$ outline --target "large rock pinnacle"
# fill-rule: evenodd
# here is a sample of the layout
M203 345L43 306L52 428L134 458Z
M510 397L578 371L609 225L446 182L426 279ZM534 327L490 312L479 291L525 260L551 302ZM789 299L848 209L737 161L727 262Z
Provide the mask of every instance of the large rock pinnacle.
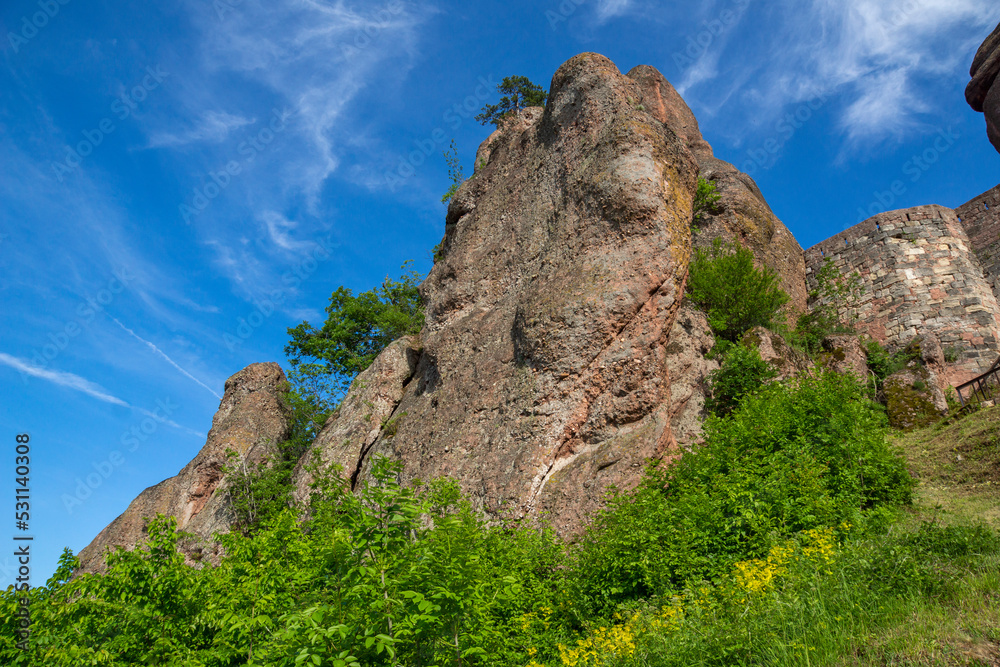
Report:
M545 513L560 531L571 532L581 525L611 484L627 487L639 479L645 459L662 456L675 445L670 426L669 335L681 302L691 248L692 202L699 166L678 130L666 125L643 104L643 85L621 74L609 59L589 52L570 59L554 74L547 108L529 108L483 143L474 175L456 192L448 211L442 258L421 287L427 306L427 324L419 339L396 343L359 377L339 413L313 445L326 461L338 463L356 479L367 474L372 455L383 454L402 460L406 478L455 477L480 507L492 515L513 518ZM299 474L299 494L307 493L308 474Z

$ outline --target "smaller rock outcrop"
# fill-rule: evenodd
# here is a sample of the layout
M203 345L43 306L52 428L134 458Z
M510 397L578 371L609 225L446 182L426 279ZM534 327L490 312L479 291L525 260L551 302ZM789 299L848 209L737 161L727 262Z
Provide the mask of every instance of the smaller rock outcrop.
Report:
M821 360L824 366L837 373L846 374L850 373L863 382L867 382L869 377L868 360L860 339L857 335L849 334L837 334L825 338L822 342L823 354Z
M145 490L79 554L82 572L103 572L105 567L105 553L119 546L130 550L143 541L147 520L159 513L176 517L178 529L189 533L209 543L214 533L227 531L233 519L225 493L223 468L227 460L227 451L232 450L254 464L276 456L278 443L288 437L289 425L281 394L286 378L279 365L272 362L251 365L226 380L224 394L205 445L192 461L175 476ZM204 553L202 544L186 544L186 554L190 560L213 559L214 552Z
M997 78L1000 73L1000 25L989 35L977 52L970 70L971 80L966 89L966 98L969 104L974 110L985 114L988 138L1000 153L1000 86L997 82Z

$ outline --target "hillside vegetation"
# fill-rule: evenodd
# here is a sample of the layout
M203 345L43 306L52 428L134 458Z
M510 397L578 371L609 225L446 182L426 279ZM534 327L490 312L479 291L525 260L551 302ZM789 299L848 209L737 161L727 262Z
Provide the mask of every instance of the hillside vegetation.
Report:
M168 518L151 521L147 546L113 555L107 576L87 575L68 581L72 555L46 587L32 590L33 649L23 654L12 645L15 597L9 591L0 598L0 660L11 665L642 665L995 665L1000 631L1000 545L995 524L976 523L978 509L994 504L1000 410L993 409L902 437L906 459L892 452L882 411L850 377L822 373L751 392L729 416L709 419L705 446L667 467L652 467L636 493L619 495L579 543L565 546L542 526L487 525L462 499L454 482L401 487L393 463L380 459L371 484L353 494L333 476L325 476L305 523L291 507L268 518L257 533L223 535L226 556L219 567L189 568L176 550L177 534ZM958 448L967 453L954 467L946 465ZM914 490L904 468L912 469L920 482Z
M722 367L709 378L715 392L701 445L662 461L650 461L637 489L612 492L584 534L567 544L541 521L490 522L468 502L453 479L400 482L401 463L378 457L354 490L337 469L313 463L314 493L308 505L294 504L289 489L289 470L323 422L329 397L366 366L393 335L414 330L421 320L415 278L359 295L337 290L322 329L304 325L290 331L297 384L290 397L294 426L282 463L268 470L242 470L229 490L239 519L230 533L218 536L224 554L219 565L185 566L174 518L151 518L145 544L109 555L107 574L73 576L77 561L67 549L51 581L28 592L33 630L27 651L15 646L19 600L11 588L0 595L0 665L156 665L215 667L240 665L582 667L785 665L1000 665L1000 543L997 489L1000 466L1000 409L993 408L904 435L891 434L876 389L818 366L779 383L758 353L739 342L747 327L765 323L778 328L783 297L740 248L715 248L692 266L694 287L722 341ZM757 312L746 312L748 285L765 292Z

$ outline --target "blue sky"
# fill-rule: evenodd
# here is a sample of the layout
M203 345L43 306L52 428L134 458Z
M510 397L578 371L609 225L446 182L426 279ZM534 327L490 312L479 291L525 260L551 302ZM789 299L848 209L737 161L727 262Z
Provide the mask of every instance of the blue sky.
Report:
M476 2L338 2L330 0L212 0L134 3L117 0L9 0L0 10L0 298L4 314L0 326L0 469L9 483L0 503L0 541L13 537L14 434L31 434L31 532L36 536L33 584L43 584L64 545L79 551L144 488L178 472L202 447L227 377L254 361L282 361L287 328L307 319L316 323L336 286L368 290L411 258L420 272L430 269L430 250L443 236L447 166L441 154L452 138L469 173L478 144L490 133L470 117L497 94L488 89L509 74L525 75L546 87L559 65L580 51L607 54L623 72L640 63L655 66L682 91L718 156L753 174L772 206L805 248L854 224L869 212L929 203L957 206L1000 181L1000 158L987 143L983 118L965 106L963 92L973 53L1000 15L980 0L709 0L700 3L593 0ZM13 580L13 560L0 554L0 586Z

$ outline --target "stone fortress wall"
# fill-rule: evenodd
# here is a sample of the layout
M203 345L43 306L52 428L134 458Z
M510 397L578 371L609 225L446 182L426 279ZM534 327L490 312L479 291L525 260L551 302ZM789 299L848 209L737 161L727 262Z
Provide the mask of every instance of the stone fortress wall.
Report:
M997 246L999 222L967 213L960 223L957 212L944 207L932 205L879 214L805 251L807 278L810 291L816 287L816 274L828 257L842 274L859 273L866 291L853 310L858 330L891 347L903 346L916 336L934 335L945 352L947 382L953 385L960 384L988 369L1000 354L1000 305L976 253L978 249ZM971 239L968 226L973 218L979 220L975 240ZM961 208L978 211L974 205L978 198Z
M971 242L974 251L994 292L1000 299L1000 184L956 209L956 213Z

